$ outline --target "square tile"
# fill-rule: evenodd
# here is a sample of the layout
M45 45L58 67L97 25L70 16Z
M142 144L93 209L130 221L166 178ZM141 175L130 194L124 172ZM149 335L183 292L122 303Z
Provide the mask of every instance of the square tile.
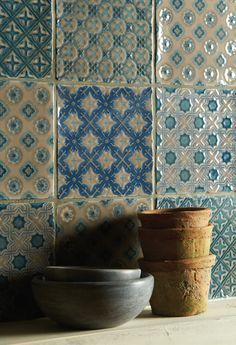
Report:
M160 1L156 0L157 6L156 19L157 17L157 50L156 79L163 84L204 85L236 85L236 70L235 63L236 43L235 39L236 19L236 10L234 1L220 0L213 1L201 0L188 1L178 0L166 0Z
M139 195L152 193L152 124L151 101L151 88L124 88L94 87L86 86L77 88L62 86L58 86L59 123L58 164L58 194L59 198L88 197L119 195Z
M188 207L209 207L212 211L211 223L214 225L212 242L211 247L211 251L216 257L216 262L212 270L210 293L210 298L236 297L236 197L218 196L214 197L192 197L164 198L157 199L157 208Z
M58 79L83 81L116 82L138 83L151 81L152 43L152 0L115 0L111 1L101 0L91 1L81 0L75 1L59 0L57 8L57 75Z
M7 199L46 198L52 196L53 190L53 159L54 155L53 138L53 116L52 93L52 85L41 83L34 83L13 81L5 82L0 82L0 191L0 199Z
M171 193L216 192L228 192L235 191L236 183L236 163L235 156L236 150L235 133L236 117L235 119L236 103L236 90L219 90L215 89L201 90L167 88L165 89L157 89L157 160L156 164L157 170L157 192L162 194Z
M48 265L53 263L54 253L55 232L53 203L35 203L31 204L21 203L16 204L1 204L0 207L0 305L0 321L14 319L21 319L30 317L37 313L37 309L34 303L30 285L30 281L33 275L41 272Z
M41 78L50 77L51 73L52 37L51 2L48 0L26 0L22 1L10 0L8 1L0 1L0 76L4 77Z
M86 265L112 267L130 268L138 266L137 260L142 257L142 253L138 238L137 229L138 223L136 214L138 211L151 208L151 199L131 199L106 199L100 200L71 202L62 204L58 207L57 214L57 219L56 262L60 265Z

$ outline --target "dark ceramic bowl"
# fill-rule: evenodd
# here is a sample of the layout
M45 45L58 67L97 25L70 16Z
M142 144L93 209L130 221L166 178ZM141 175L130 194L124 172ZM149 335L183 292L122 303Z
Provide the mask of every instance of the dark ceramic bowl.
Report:
M114 327L123 324L139 315L148 303L153 290L154 281L153 276L144 272L140 279L122 281L94 282L64 282L48 281L40 277L33 278L32 283L33 292L37 303L43 313L61 325L77 329L97 329Z
M140 268L134 269L108 269L96 268L80 266L47 266L44 272L44 275L47 280L53 281L84 282L111 281L128 280L140 278L141 272Z

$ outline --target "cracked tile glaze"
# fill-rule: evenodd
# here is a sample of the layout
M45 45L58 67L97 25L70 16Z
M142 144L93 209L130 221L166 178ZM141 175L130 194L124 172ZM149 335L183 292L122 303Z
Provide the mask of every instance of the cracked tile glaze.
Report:
M82 0L71 1L65 0L59 0L57 6L57 77L61 80L65 80L112 82L123 82L130 83L151 81L152 41L151 37L152 9L152 0L114 0L109 2L105 0L88 1Z
M236 22L236 9L234 0L219 0L215 1L197 0L186 1L182 0L161 1L156 0L157 6L157 55L156 74L157 82L164 84L200 85L213 86L221 84L224 85L236 85L236 69L235 65L236 53L236 42L235 38Z

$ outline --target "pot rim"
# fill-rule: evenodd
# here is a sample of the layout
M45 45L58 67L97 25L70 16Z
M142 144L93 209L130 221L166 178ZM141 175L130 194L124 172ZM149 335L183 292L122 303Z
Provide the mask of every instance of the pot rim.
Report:
M102 281L93 281L95 282L87 281L56 281L52 281L48 280L42 275L40 275L33 277L32 282L31 280L32 285L49 286L61 287L62 286L68 287L72 286L75 287L75 286L79 287L86 286L87 288L104 287L115 287L130 286L142 284L146 282L147 281L153 281L153 277L150 273L146 272L142 272L141 277L139 278L126 280Z
M150 215L177 215L185 213L188 214L194 214L196 215L200 213L211 213L211 209L210 208L200 207L179 207L175 208L163 208L152 210L145 210L141 212L138 212L138 215L145 215L143 216Z
M189 259L174 260L152 261L147 261L143 259L139 259L139 263L142 269L152 273L153 272L162 272L179 271L197 269L201 269L208 268L213 266L215 262L216 256L211 253L207 256L193 258Z

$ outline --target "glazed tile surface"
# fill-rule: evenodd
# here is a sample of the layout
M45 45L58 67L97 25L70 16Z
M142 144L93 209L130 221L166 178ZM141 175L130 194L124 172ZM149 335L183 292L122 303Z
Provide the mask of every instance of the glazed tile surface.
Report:
M203 197L199 198L195 197L183 198L163 198L157 199L157 208L184 207L209 207L212 211L212 215L211 222L214 226L212 243L211 247L211 251L216 257L216 262L212 270L212 275L210 291L210 298L235 297L236 295L236 216L236 197L219 197L209 197L207 198Z
M57 221L58 227L56 245L56 256L57 264L62 265L69 265L73 264L82 265L96 265L110 267L132 268L138 266L137 261L142 255L137 233L137 220L136 213L142 210L151 208L151 201L148 199L125 199L121 200L115 199L106 199L99 201L91 201L72 202L60 205L57 212Z
M78 88L60 86L58 90L59 122L58 166L59 172L59 193L59 198L71 197L89 197L114 195L151 194L152 190L152 157L151 138L152 126L151 103L151 88L142 89L90 87L86 86Z
M46 198L52 195L53 185L53 137L52 139L53 129L52 98L52 86L41 83L16 82L10 81L0 83L0 188L1 190L0 197L2 199Z
M26 0L22 1L10 0L8 1L0 1L0 76L7 77L45 78L50 76L51 72L51 48L52 42L51 1L47 0Z
M236 92L233 90L218 90L214 89L202 90L166 88L167 89L157 89L157 159L156 163L157 171L157 192L162 194L169 193L217 192L228 192L235 191L236 183L236 163L235 159L236 147L235 122L236 100Z
M151 34L152 30L151 26L152 20L152 0L115 0L109 2L105 0L88 1L82 0L73 1L59 0L57 7L57 75L58 79L84 81L117 82L125 82L129 83L140 82L151 82L151 76L152 46Z
M234 0L219 0L215 1L205 0L191 0L187 1L181 0L156 0L157 8L157 54L156 75L157 81L163 84L206 85L236 85L236 69L235 65L236 51L236 42L235 38L236 22L236 9Z
M23 203L11 204L0 205L0 296L0 321L4 321L14 319L21 319L34 316L38 312L33 300L30 283L31 278L34 274L42 272L45 267L53 263L54 252L55 232L53 209L53 203L35 203L33 204Z

